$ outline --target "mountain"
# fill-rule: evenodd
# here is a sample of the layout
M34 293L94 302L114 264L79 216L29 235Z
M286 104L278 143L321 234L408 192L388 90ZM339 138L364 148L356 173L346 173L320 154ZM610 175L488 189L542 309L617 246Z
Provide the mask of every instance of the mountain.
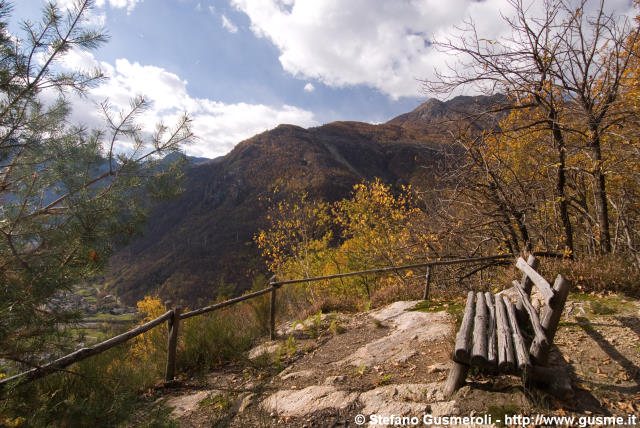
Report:
M444 103L434 100L428 101L411 112L379 125L357 122L335 122L307 129L291 125L282 125L241 142L227 156L191 164L187 171L187 184L184 192L179 198L161 203L154 209L142 237L117 252L112 259L107 283L125 302L132 303L150 293L192 304L207 302L216 297L219 290L238 292L249 289L256 274L265 273L265 266L252 239L259 229L266 226L267 205L264 199L277 187L284 192L305 191L312 197L332 201L348 196L354 184L378 178L387 183L424 185L429 182L429 176L443 169L441 151L447 143L444 138L452 125L471 124L475 127L491 126L490 122L476 122L470 115L501 100L485 97L462 97Z
M461 122L467 124L474 130L481 130L491 126L495 126L495 115L487 113L497 109L497 116L501 116L503 110L507 102L506 96L499 94L492 96L459 96L446 102L435 99L431 99L422 104L412 111L398 116L390 120L387 124L396 125L408 130L412 129L418 132L428 132L433 136L443 131L449 131L451 127Z

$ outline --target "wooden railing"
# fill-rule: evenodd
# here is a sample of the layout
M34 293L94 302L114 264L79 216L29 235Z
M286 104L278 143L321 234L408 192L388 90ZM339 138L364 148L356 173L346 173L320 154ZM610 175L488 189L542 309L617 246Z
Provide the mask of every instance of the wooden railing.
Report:
M425 287L423 296L424 300L428 299L430 286L431 269L436 266L497 261L515 257L511 254L462 259L441 260L393 267L387 267L323 276L270 282L267 288L237 297L226 301L183 313L179 307L172 308L163 315L133 329L102 342L89 347L85 347L54 361L7 378L0 380L0 393L3 386L16 381L20 383L28 382L48 375L91 356L101 353L117 345L125 342L167 321L168 325L167 360L165 375L165 380L170 381L174 379L177 344L180 321L189 318L221 309L234 304L266 294L271 292L270 301L270 319L269 330L271 341L276 338L275 320L276 316L276 295L277 289L284 285L342 278L352 276L391 272L419 268L426 268Z

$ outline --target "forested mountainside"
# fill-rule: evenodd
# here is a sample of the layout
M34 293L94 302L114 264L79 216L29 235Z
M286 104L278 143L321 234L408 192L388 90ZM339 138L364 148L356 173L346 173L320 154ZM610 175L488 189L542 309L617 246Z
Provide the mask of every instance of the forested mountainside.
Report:
M487 109L490 105L505 102L502 96L490 97L458 97L446 102L430 100L410 112L378 125L356 122L335 122L308 129L290 125L282 125L239 143L227 156L195 164L188 169L185 191L179 198L162 203L155 208L141 238L118 251L112 259L110 271L106 279L110 288L126 301L132 303L146 295L155 295L189 303L210 301L220 293L230 295L251 288L253 279L268 274L252 237L265 225L269 199L277 188L280 196L297 192L306 192L310 197L333 201L347 197L356 183L377 178L388 184L428 185L431 176L446 167L442 155L444 148L451 148L450 131L469 125L473 129L481 129L494 124L490 116L476 117L473 113Z

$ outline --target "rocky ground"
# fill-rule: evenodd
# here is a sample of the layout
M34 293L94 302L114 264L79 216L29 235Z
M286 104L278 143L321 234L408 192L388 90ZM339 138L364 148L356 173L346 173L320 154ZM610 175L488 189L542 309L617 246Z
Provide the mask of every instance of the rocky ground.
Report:
M179 383L158 393L157 400L174 409L172 415L181 427L212 426L251 427L270 426L309 427L356 426L356 416L373 414L390 416L457 415L462 416L491 414L494 421L505 414L584 415L640 415L640 302L618 296L575 295L570 298L556 338L557 347L552 353L552 366L564 368L574 392L557 396L536 388L524 388L520 379L514 376L493 376L471 375L464 386L450 400L443 397L442 390L448 371L455 327L456 302L421 311L411 310L418 302L400 302L372 311L356 314L327 314L280 326L278 342L265 342L251 351L246 362L209 374L203 379Z

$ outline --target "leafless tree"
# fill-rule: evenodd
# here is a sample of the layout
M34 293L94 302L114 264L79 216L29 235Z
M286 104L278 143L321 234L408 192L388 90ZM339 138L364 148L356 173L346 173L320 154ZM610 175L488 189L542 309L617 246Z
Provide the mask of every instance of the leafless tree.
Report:
M599 248L602 253L611 252L611 241L607 198L605 160L602 148L603 137L627 118L631 111L619 107L623 81L633 63L634 52L627 47L637 42L640 35L638 27L627 20L607 11L603 0L594 7L590 1L544 0L541 13L536 15L532 10L534 2L526 3L522 0L509 0L513 14L503 17L509 28L509 35L496 40L483 39L472 20L468 20L456 35L434 42L435 48L455 56L456 61L445 70L437 70L433 79L423 81L423 89L427 94L448 95L466 87L471 87L487 94L504 93L512 100L511 109L537 109L543 115L532 115L528 122L518 124L518 131L526 129L536 133L543 129L548 137L548 143L556 155L553 200L558 204L558 215L563 228L564 244L569 251L574 252L574 230L570 213L579 204L571 199L568 190L567 154L569 141L578 141L581 149L590 156L591 167L582 169L581 173L589 175L593 194L593 208L597 220Z

